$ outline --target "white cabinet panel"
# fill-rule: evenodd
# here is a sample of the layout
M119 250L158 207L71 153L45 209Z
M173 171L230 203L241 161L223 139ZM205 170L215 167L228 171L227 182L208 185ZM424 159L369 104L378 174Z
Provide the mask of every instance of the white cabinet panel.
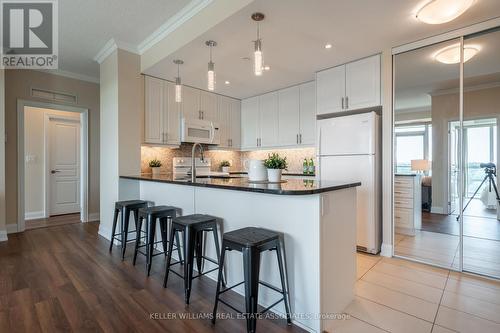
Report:
M278 141L278 93L276 92L272 92L260 96L259 107L260 141L259 147L271 147L277 145Z
M191 87L183 86L182 89L182 111L183 117L193 119L199 119L201 114L200 111L200 90Z
M218 122L220 130L220 142L219 147L224 148L230 147L231 129L232 124L231 123L231 99L223 96L219 96L218 107Z
M164 138L163 133L163 115L164 109L163 80L150 77L145 77L145 124L144 141L147 143L163 143Z
M241 144L241 100L231 99L230 102L231 106L230 113L230 142L231 148L240 148Z
M342 100L345 96L345 66L343 65L319 72L316 75L317 113L318 115L344 111L343 110L343 105Z
M180 117L181 109L181 103L175 102L175 84L164 81L164 96L166 96L166 100L164 103L166 106L163 117L164 117L164 133L165 139L167 144L180 144L180 138L181 116Z
M350 110L358 109L381 105L380 96L380 58L379 54L374 56L370 57L346 64L346 108Z
M278 93L279 98L278 119L278 143L283 146L299 144L299 124L300 90L299 85L281 90Z
M254 97L243 100L241 104L241 144L242 148L253 148L257 147L257 143L259 126L259 97Z
M300 92L300 122L299 120L300 128L300 144L305 145L311 145L315 143L316 135L316 119L315 96L315 82L309 82L299 86Z
M218 99L216 94L205 91L200 91L200 102L201 118L205 120L213 121L217 121L217 103Z

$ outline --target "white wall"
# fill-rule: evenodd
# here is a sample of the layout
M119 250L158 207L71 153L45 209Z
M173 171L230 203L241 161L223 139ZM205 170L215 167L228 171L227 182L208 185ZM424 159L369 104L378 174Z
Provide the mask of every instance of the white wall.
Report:
M48 114L69 117L79 120L81 115L75 112L57 111L49 109L45 109L30 107L26 107L24 111L24 141L25 157L30 156L31 158L28 162L25 158L25 219L45 217L45 188L44 184L45 150L44 144L45 136L45 115Z

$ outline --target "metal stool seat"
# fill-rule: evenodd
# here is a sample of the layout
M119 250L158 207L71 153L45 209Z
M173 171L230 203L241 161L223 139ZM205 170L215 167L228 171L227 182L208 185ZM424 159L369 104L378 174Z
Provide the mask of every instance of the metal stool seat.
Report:
M217 218L209 215L195 214L173 218L172 222L172 227L169 239L169 248L167 258L167 262L163 287L167 286L169 271L184 279L185 299L185 303L189 305L192 284L192 280L206 274L218 269L219 267L203 272L203 260L210 261L218 266L220 261L220 251L217 226ZM178 264L180 262L171 263L172 255L172 250L174 235L176 238L181 231L183 235L184 265L184 276L172 270L171 266ZM214 237L214 243L217 255L217 260L206 257L203 252L203 236L204 232L212 232ZM193 277L193 263L196 256L198 274Z
M138 211L140 208L144 208L148 206L148 201L140 200L128 200L122 201L115 202L114 216L113 221L111 239L109 250L111 253L113 246L114 239L121 243L122 257L122 261L125 255L126 249L126 245L128 241L128 235L135 231L129 231L129 225L130 213L133 212L134 216L134 222L137 230L138 215ZM116 228L119 214L121 214L120 223L120 232L116 234Z
M285 306L287 323L291 325L291 317L290 313L288 283L286 283L286 269L284 251L284 242L282 234L271 230L253 227L248 227L228 232L223 234L222 251L220 262L215 302L213 312L212 322L215 324L218 303L219 301L236 311L246 316L247 326L247 332L255 332L257 316L266 312L276 305L283 301ZM231 251L236 250L242 252L243 256L244 276L244 281L221 290L224 260L226 251ZM281 283L281 289L263 281L259 281L260 263L260 256L262 251L276 250ZM220 299L220 295L242 284L245 286L245 307L246 311L241 311L224 300ZM281 294L282 297L261 312L258 312L258 292L259 284L271 289Z
M162 254L167 255L168 243L168 235L170 227L168 221L176 216L178 208L170 206L154 206L150 207L142 208L138 211L139 217L138 221L135 247L133 261L133 265L135 265L138 253L146 256L146 266L147 274L149 277L153 258L153 257ZM159 220L160 226L160 232L161 240L155 242L156 222ZM140 241L142 237L142 224L144 220L146 220L145 243L141 245ZM154 253L154 249L155 245L161 243L163 246L163 252ZM176 237L177 244L176 248L178 251L179 257L181 260L181 256L179 246L179 238ZM139 251L143 247L147 248L145 252Z

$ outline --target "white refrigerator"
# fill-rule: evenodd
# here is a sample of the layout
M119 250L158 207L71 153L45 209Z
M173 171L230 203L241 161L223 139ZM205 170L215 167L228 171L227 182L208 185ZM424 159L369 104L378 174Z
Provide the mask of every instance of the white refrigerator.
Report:
M382 231L381 224L381 146L380 117L374 112L365 113L318 120L318 147L319 177L321 181L361 181L361 186L357 188L357 250L375 254L380 252Z

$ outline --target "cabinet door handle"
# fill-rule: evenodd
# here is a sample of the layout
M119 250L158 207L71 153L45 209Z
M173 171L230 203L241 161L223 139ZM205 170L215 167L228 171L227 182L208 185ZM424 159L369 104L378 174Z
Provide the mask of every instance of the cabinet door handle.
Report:
M201 114L203 120L204 118L204 111L201 111Z
M342 105L342 109L346 108L344 106L344 97L342 97L341 100Z
M299 134L297 134L296 137L296 143L299 144Z
M349 103L348 96L345 97L346 103L346 109L350 108L349 107Z
M302 144L302 134L299 134L299 144Z
M164 141L167 142L168 142L168 132L165 132L164 135Z
M232 139L229 139L230 144L231 148L233 144Z

